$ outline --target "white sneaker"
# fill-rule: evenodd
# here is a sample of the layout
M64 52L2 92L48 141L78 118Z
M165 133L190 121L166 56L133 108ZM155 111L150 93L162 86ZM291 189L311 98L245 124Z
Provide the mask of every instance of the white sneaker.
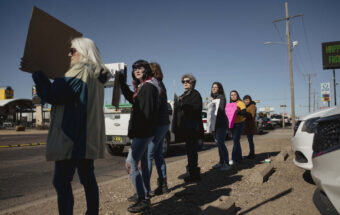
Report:
M211 168L214 169L218 169L222 167L224 165L220 163L218 163L216 164Z
M233 160L229 160L229 165L233 165L234 164Z
M218 170L221 171L226 171L230 170L231 167L229 165L225 164L223 164L223 166Z

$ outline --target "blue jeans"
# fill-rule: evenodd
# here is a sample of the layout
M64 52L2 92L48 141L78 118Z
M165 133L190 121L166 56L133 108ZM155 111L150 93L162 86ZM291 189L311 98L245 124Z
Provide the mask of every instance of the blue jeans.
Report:
M59 214L66 215L73 215L73 210L74 200L72 190L71 182L76 169L77 169L80 181L84 188L86 197L87 206L87 210L86 215L97 215L99 210L99 200L98 187L94 173L94 169L93 160L84 159L82 160L64 160L55 162L55 168L54 175L53 184L57 192L58 200L58 206Z
M253 154L255 153L254 148L253 134L247 134L248 141L249 145L250 153Z
M241 134L242 134L244 126L244 122L240 122L242 123L235 123L233 128L232 129L232 134L234 145L233 144L232 156L232 160L236 163L241 161L242 159L242 151L240 143Z
M228 164L229 160L228 151L225 145L225 141L227 128L225 127L221 127L223 128L216 128L215 135L215 141L218 147L218 149L220 161L221 164L224 163Z
M131 180L134 186L139 199L145 199L145 193L151 191L150 184L149 170L148 169L147 158L148 144L152 141L153 137L148 137L150 138L136 138L132 139L131 147L129 151L128 158L127 156L126 162L130 164L131 165L131 169L129 173L130 177ZM139 171L138 166L139 161L141 161L141 172Z
M166 166L163 155L163 147L164 139L166 134L169 129L169 124L165 124L167 125L159 125L156 130L154 138L149 144L148 149L148 162L149 176L151 179L152 169L152 164L154 158L155 160L156 167L158 174L159 178L164 179L166 178Z

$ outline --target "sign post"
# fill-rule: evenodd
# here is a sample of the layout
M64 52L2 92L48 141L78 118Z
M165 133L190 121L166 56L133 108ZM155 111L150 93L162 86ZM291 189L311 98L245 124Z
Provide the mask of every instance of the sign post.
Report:
M328 102L328 108L330 105L330 83L328 82L326 83L321 83L321 96L322 102Z

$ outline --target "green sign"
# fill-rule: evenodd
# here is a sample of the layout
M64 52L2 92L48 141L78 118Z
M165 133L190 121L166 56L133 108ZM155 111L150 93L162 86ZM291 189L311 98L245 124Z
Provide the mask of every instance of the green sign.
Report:
M322 43L322 51L323 65L323 69L335 69L340 68L340 41L334 41L336 42L332 42Z

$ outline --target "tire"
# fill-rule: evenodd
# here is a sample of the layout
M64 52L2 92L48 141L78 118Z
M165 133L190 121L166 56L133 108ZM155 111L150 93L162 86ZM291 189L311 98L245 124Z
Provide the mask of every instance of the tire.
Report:
M109 154L113 156L120 155L122 155L124 148L124 146L113 146L109 144L106 144L106 148Z
M204 143L203 139L199 139L198 142L198 150L201 150L203 147Z
M163 156L165 157L167 156L170 143L170 137L169 133L167 133L164 139L163 148Z
M313 200L314 204L322 215L338 215L337 211L336 210L328 198L325 193L318 188L314 191Z

